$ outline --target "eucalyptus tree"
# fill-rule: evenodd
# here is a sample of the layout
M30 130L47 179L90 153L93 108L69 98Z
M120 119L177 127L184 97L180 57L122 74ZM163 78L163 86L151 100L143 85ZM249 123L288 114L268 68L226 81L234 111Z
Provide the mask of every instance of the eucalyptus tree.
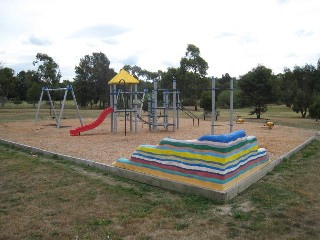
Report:
M130 65L126 65L122 68L124 69L129 72L129 73L140 81L138 87L142 92L144 89L148 89L150 92L153 87L153 83L152 85L153 80L159 79L162 72L162 71L159 70L158 72L153 72L143 69L140 67L136 65L132 66Z
M60 81L61 77L61 73L59 67L59 66L53 59L53 58L46 54L42 53L37 53L35 62L34 60L32 65L37 66L37 72L41 80L44 85L50 88L53 88L57 86L57 85Z
M116 74L114 70L110 66L110 61L104 53L100 52L95 52L91 55L86 55L82 58L80 60L79 66L75 66L75 71L76 75L74 81L75 91L77 95L77 98L81 106L86 106L89 104L91 105L99 103L99 108L104 108L109 102L109 88L108 83Z
M210 80L206 77L208 68L208 64L200 55L200 49L192 44L188 44L185 54L185 56L181 58L180 63L180 69L182 74L178 74L183 78L179 81L183 84L179 84L183 98L187 98L193 102L195 106L195 110L197 110L197 99L199 99L201 95L201 90L210 87Z

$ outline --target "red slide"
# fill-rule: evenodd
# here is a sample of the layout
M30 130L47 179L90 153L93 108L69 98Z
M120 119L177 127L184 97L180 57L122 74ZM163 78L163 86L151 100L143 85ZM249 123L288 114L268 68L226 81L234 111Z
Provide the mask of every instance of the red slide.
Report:
M82 132L90 130L95 128L101 124L107 116L109 114L113 112L113 108L112 107L108 107L110 108L105 109L95 121L89 124L70 130L70 134L71 136L75 136L80 135L80 132Z

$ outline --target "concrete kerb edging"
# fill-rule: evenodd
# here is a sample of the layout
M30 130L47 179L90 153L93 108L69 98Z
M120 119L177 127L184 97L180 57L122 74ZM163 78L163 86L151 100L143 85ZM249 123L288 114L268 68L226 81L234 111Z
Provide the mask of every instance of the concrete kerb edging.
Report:
M225 191L216 191L212 190L169 180L132 171L114 167L113 166L97 162L91 160L74 157L45 150L22 144L7 140L0 139L1 144L9 145L29 151L33 153L38 153L48 157L56 157L79 164L89 166L103 170L111 174L119 176L139 182L174 191L184 193L199 195L206 197L220 203L224 203L230 200L263 177L269 172L273 170L275 166L281 163L285 159L304 148L317 137L313 136L305 142L279 158L273 161L254 174L235 185Z

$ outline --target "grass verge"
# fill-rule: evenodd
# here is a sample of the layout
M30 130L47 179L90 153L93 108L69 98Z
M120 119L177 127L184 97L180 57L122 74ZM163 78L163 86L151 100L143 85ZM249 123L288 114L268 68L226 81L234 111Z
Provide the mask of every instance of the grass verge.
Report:
M319 171L320 167L320 141L314 141L305 149L291 158L287 159L272 172L227 204L220 205L210 200L200 197L175 193L116 177L109 176L105 172L91 168L79 166L57 159L49 159L42 156L34 155L6 146L0 145L0 239L232 239L320 239L320 187L318 183L320 179Z

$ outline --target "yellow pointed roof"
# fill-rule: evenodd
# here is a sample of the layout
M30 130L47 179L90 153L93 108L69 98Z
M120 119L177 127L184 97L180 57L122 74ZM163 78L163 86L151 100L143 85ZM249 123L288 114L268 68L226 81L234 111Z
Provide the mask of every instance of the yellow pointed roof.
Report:
M108 82L109 85L114 84L138 84L139 82L139 80L134 77L127 72L126 70L122 69L121 69L119 73Z

